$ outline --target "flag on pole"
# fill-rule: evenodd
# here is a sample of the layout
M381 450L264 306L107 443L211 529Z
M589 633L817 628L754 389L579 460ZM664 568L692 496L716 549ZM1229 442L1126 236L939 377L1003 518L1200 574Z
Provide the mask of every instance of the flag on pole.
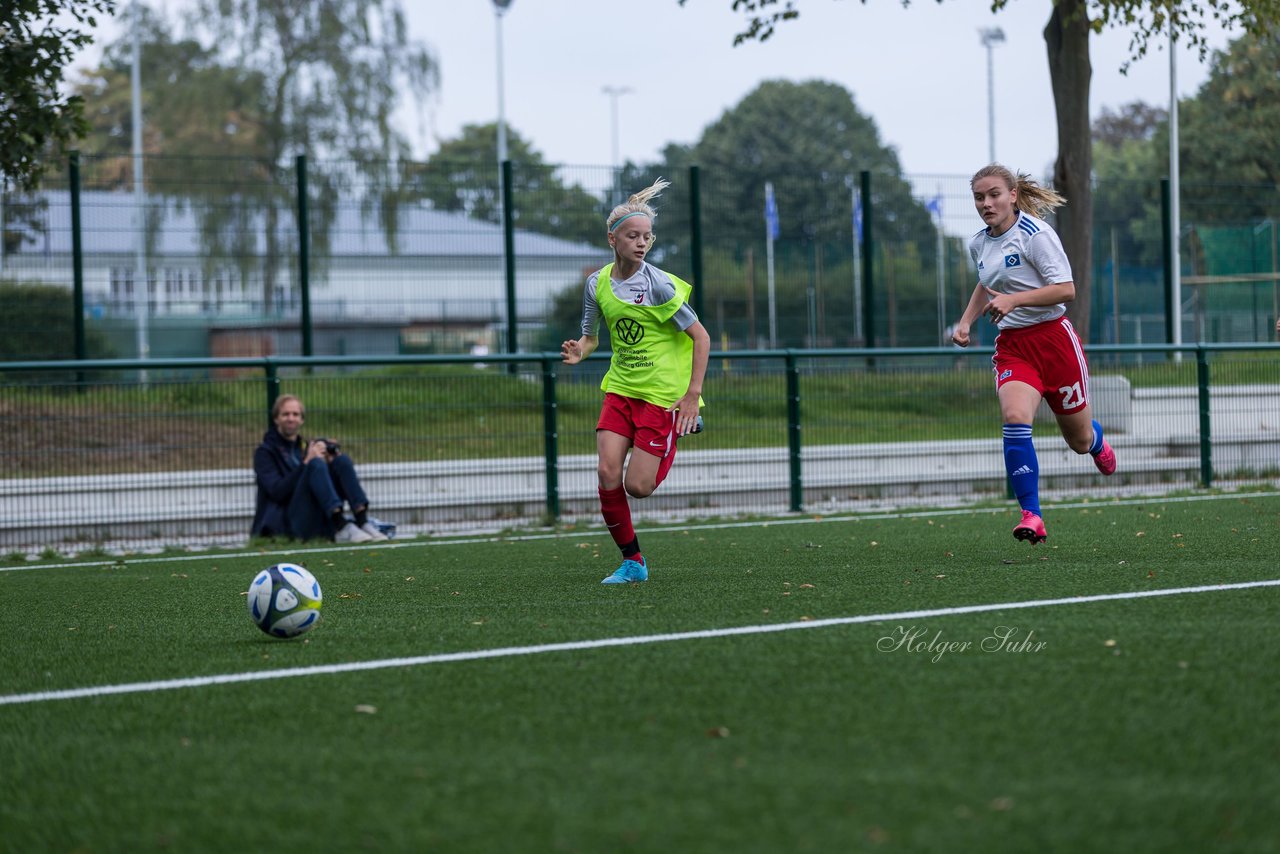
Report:
M936 220L941 221L942 215L942 198L940 190L935 197L926 203L926 207Z
M780 226L772 182L765 182L765 196L764 217L767 228L767 235L770 240L777 240L780 234Z
M863 211L862 207L861 194L855 191L853 217L853 226L856 239L859 243L862 241L863 233Z

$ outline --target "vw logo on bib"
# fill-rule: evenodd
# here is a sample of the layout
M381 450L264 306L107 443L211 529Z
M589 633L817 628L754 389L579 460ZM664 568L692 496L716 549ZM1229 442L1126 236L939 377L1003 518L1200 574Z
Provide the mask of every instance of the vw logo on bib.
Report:
M642 324L633 319L624 317L619 319L615 324L614 329L619 339L626 344L634 346L640 342L644 336L644 328Z

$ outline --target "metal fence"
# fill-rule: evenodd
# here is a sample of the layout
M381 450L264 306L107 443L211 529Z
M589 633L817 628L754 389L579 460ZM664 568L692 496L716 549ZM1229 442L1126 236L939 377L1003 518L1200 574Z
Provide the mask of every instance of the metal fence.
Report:
M289 355L378 355L536 351L552 348L576 329L583 278L610 259L602 224L611 206L657 177L640 169L461 162L370 164L299 160L286 168L228 159L147 158L145 194L132 193L132 159L84 156L51 176L38 196L0 196L0 280L53 284L78 293L89 346L72 347L72 305L37 338L22 338L28 318L17 312L0 319L0 341L30 342L0 350L4 359L112 357L184 358ZM751 184L689 166L660 198L652 261L695 283L694 305L719 348L938 346L966 303L974 281L966 241L979 228L965 176L875 174L854 169L822 174L760 174ZM1182 341L1268 342L1280 307L1280 190L1274 187L1184 186L1180 251ZM1098 185L1088 339L1096 343L1169 343L1172 294L1160 181ZM763 217L765 180L775 188L779 228L770 242Z
M6 512L0 519L0 547L16 553L43 550L245 543L254 507L251 455L267 425L270 402L280 393L298 394L307 405L306 435L336 438L357 463L376 515L399 524L401 535L464 528L595 522L598 513L594 435L605 356L569 369L552 352L511 356L301 357L257 359L11 363L0 367L0 421L10 461L0 482ZM902 348L716 352L704 387L706 431L681 440L673 473L653 497L635 503L638 519L832 512L882 502L967 502L1006 496L999 416L986 349ZM1067 450L1046 410L1037 417L1036 438L1046 496L1085 491L1098 498L1171 486L1191 488L1280 477L1280 345L1223 345L1171 347L1125 345L1089 348L1095 412L1120 458L1119 472L1104 481L1088 460Z

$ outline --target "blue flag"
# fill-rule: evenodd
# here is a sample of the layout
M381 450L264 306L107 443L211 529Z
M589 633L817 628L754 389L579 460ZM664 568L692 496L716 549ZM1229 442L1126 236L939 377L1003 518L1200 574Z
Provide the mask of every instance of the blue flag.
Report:
M933 199L926 203L926 207L935 218L940 221L942 217L942 197L940 191Z
M764 217L767 228L767 234L770 240L777 240L780 234L780 226L772 182L766 182L765 187L765 198Z
M860 193L855 193L853 216L853 226L856 239L861 242L863 238L863 213Z

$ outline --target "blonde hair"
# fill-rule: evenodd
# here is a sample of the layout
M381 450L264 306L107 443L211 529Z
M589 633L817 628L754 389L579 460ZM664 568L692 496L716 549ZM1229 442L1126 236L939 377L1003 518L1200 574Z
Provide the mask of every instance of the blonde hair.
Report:
M658 197L671 183L659 177L652 185L630 196L626 202L613 208L606 221L607 231L612 234L617 225L624 219L634 215L645 215L653 221L656 217L656 211L647 203L652 199Z
M273 421L279 417L280 412L284 405L290 402L296 402L299 406L300 411L305 419L305 407L300 398L295 395L289 394L285 394L276 398L271 409L271 417Z
M1016 206L1021 211L1042 218L1067 202L1066 198L1051 188L1042 186L1036 182L1026 173L1015 173L1001 164L993 163L982 168L971 178L970 187L983 178L995 176L1001 178L1009 190L1016 190Z

